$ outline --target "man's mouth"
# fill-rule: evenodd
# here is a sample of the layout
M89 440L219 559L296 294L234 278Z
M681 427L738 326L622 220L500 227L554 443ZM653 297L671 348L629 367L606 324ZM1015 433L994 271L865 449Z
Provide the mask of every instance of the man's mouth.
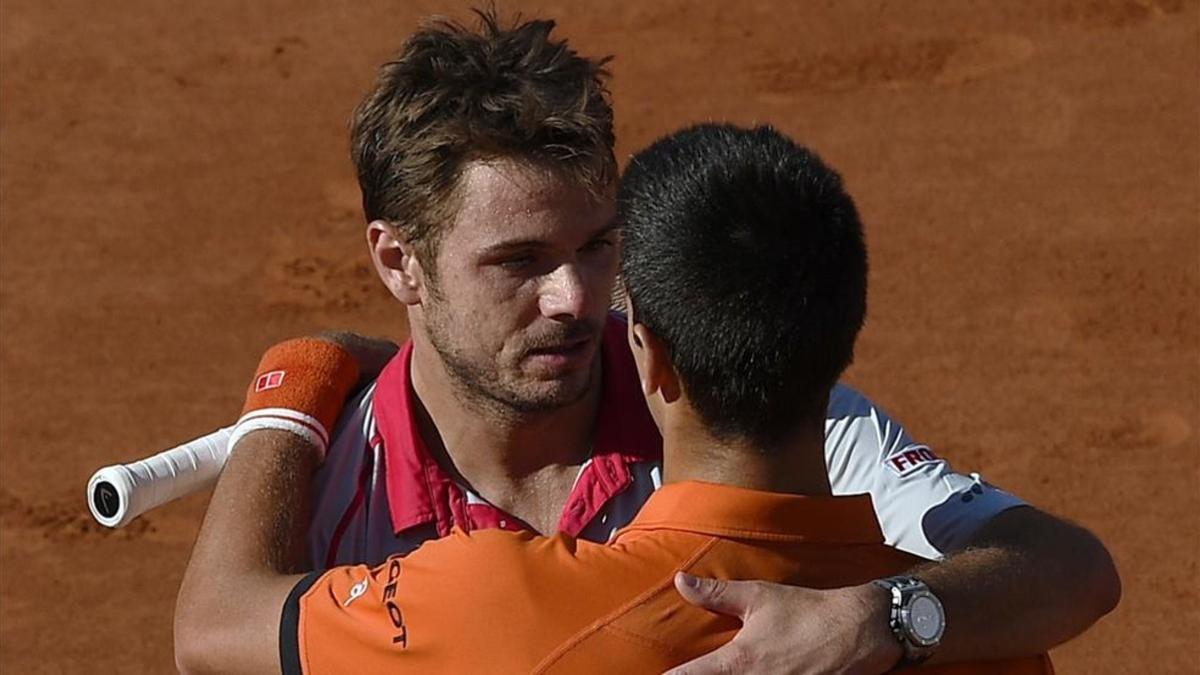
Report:
M590 365L594 341L593 337L590 336L530 349L526 354L529 359L546 366L557 369L575 369L583 366Z

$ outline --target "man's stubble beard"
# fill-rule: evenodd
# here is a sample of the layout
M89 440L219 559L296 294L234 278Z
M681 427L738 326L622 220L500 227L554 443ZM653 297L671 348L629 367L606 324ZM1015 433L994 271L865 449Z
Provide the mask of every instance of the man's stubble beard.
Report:
M582 400L591 389L597 376L597 368L589 369L588 377L577 390L562 387L548 392L520 391L520 382L506 383L494 364L481 364L473 360L458 347L454 338L453 317L442 309L446 300L440 299L424 306L425 327L430 343L438 354L449 377L451 386L466 405L482 414L507 420L526 418L553 412ZM581 331L577 328L565 328L558 337L564 337ZM599 331L589 328L581 321L583 332Z

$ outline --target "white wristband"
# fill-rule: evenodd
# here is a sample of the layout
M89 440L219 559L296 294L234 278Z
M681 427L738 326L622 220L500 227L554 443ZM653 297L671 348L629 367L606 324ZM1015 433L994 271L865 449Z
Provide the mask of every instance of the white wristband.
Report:
M251 420L267 418L276 418L293 421L308 427L320 436L322 446L328 446L329 440L329 434L321 421L310 415L296 410L285 408L262 408L245 413L239 420L238 424Z
M250 432L269 429L287 431L309 442L318 452L319 461L323 461L327 450L328 434L320 423L313 418L300 412L286 409L275 408L252 411L243 416L235 426L228 442L228 450L232 452L238 441Z

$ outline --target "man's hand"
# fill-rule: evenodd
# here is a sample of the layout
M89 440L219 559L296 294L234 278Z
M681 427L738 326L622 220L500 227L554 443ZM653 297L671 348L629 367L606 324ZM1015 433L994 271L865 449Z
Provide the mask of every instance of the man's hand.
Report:
M355 390L360 390L364 386L378 377L383 368L395 355L399 348L394 342L381 338L372 338L345 331L323 331L313 337L338 345L353 356L359 368L360 378Z
M1034 657L1075 636L1117 605L1121 591L1119 576L1104 545L1091 533L1030 507L1018 507L995 516L970 537L964 549L952 552L943 561L926 563L904 573L928 583L946 608L947 630L928 664ZM870 585L820 591L761 582L700 580L695 588L678 576L675 583L684 599L710 610L741 618L744 627L729 644L670 672L674 675L741 672L762 673L881 673L898 663L902 650L888 627L889 603L883 590Z
M679 573L674 582L682 597L691 603L719 613L739 617L744 627L733 640L719 649L669 671L668 675L698 675L735 673L875 675L887 671L899 661L902 649L888 627L888 600L884 591L870 584L831 590L818 590L757 581L729 581L702 579Z

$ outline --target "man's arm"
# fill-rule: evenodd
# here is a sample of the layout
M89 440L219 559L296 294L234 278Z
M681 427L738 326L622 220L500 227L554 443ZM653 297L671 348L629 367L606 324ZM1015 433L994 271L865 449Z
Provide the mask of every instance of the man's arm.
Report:
M915 569L913 574L928 584L947 606L947 633L942 645L932 659L937 663L989 657L1020 656L1046 651L1080 634L1119 604L1122 586L1114 562L1104 545L1090 532L1031 507L1017 507L1001 513L984 525L969 541L966 547L939 563L931 563Z
M175 646L177 666L184 673L280 673L279 644L280 613L291 590L302 577L290 574L303 540L310 477L316 465L317 448L290 432L267 429L250 433L237 444L226 465L213 496L187 568L177 600L175 620Z
M826 456L835 494L871 493L885 539L896 548L927 558L943 558L913 570L944 602L947 629L933 660L943 662L1035 655L1075 636L1113 608L1120 597L1120 582L1108 551L1091 533L1030 507L972 475L959 474L924 445L912 439L901 424L860 393L840 384L832 393L826 427ZM683 587L684 596L744 617L746 627L726 650L740 657L743 645L749 657L774 659L763 672L835 672L878 673L896 663L901 651L887 624L889 612L887 594L873 585L826 591L747 583L703 585L695 592ZM712 653L713 663L724 663L729 654Z
M299 662L314 672L340 672L348 662L363 672L451 672L528 671L573 635L581 633L595 620L625 603L652 584L623 568L604 546L494 530L467 535L460 532L427 545L403 560L393 557L379 567L351 566L334 568L319 576L288 575L291 554L304 532L309 477L316 465L316 449L292 432L261 430L246 435L231 454L211 503L178 597L175 628L177 666L184 673L296 673ZM585 576L610 578L603 593L583 593ZM514 608L537 606L540 623L529 617L506 617ZM418 645L410 642L408 625L419 625Z
M1074 637L1115 607L1120 597L1120 580L1110 555L1098 539L1085 530L1030 507L1016 507L998 514L970 537L965 547L941 561L918 566L910 574L926 582L944 603L947 627L941 644L931 663L982 660L1035 655ZM696 586L678 583L681 594L691 602L722 613L740 616L745 625L735 640L719 650L670 672L676 675L733 672L760 673L883 673L900 659L900 647L888 628L888 599L885 592L871 584L834 590L816 590L765 583L698 580Z
M175 626L176 663L183 672L280 672L279 639L280 614L288 595L302 577L294 575L296 562L303 559L303 541L308 519L311 477L328 444L328 430L334 425L347 393L360 376L352 353L326 341L302 339L284 342L266 351L249 386L243 413L231 437L232 451L213 494L177 599Z

